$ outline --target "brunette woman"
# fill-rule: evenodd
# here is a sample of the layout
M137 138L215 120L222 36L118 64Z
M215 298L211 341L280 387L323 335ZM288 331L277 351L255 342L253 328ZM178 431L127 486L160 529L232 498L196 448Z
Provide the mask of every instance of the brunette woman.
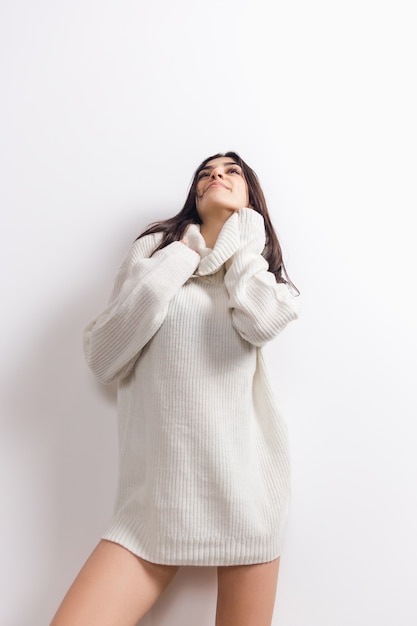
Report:
M51 626L134 626L154 603L182 565L218 567L218 596L216 626L270 626L289 502L289 466L286 425L277 408L262 354L262 346L274 338L297 315L295 290L286 273L279 244L257 176L238 154L230 152L207 157L196 171L183 209L173 218L153 224L136 240L120 267L107 308L87 326L83 342L89 366L102 383L117 381L120 455L120 475L114 515L106 532L75 580L53 620Z

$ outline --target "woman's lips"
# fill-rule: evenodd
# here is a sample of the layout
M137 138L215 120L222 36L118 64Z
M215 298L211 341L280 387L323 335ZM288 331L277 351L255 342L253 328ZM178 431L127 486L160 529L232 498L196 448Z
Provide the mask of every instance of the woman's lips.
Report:
M218 186L222 187L226 189L228 189L228 187L224 184L220 182L216 181L211 183L210 184L207 188L208 189L210 189L212 187Z

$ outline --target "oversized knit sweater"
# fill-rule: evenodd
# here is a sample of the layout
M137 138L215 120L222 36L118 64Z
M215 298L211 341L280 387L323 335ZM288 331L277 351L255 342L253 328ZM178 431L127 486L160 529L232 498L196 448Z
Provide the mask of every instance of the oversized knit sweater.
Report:
M84 344L88 364L102 383L118 382L119 458L119 482L113 518L103 538L121 544L135 554L154 563L177 565L228 565L267 562L281 555L289 501L289 464L286 425L277 408L260 347L277 335L296 315L295 299L285 284L277 283L261 253L265 245L264 219L252 209L243 208L226 220L213 249L208 249L197 225L189 226L185 236L187 245L177 241L152 254L162 238L159 233L138 238L119 269L108 307L85 329Z

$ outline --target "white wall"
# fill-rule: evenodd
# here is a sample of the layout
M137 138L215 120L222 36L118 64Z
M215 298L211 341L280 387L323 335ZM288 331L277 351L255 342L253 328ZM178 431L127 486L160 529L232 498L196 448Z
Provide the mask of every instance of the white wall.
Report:
M229 2L101 0L3 0L0 7L1 95L1 294L2 413L1 417L0 626L45 626L108 521L113 503L117 467L114 389L101 388L87 368L81 352L81 330L106 302L116 268L134 237L152 220L172 215L182 204L194 168L203 158L217 151L235 149L255 168L262 181L291 275L303 294L302 316L268 347L267 354L290 430L293 468L293 497L287 542L282 561L274 626L392 626L417 624L415 581L417 511L416 496L416 345L415 248L417 111L415 74L416 40L411 1L285 1ZM215 606L215 577L212 569L184 570L144 622L153 626L210 626Z

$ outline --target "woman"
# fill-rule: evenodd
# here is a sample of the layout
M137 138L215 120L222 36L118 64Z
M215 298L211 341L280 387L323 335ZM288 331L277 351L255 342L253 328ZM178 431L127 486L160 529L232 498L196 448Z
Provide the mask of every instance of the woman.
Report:
M108 307L86 328L84 342L87 362L103 384L118 380L120 471L118 494L112 523L76 579L52 622L52 626L134 626L160 595L181 565L218 566L217 626L270 626L289 500L289 472L286 427L276 407L260 349L297 316L294 296L282 260L281 250L267 211L265 199L255 173L234 151L209 157L197 168L184 208L173 218L151 225L136 241L119 269Z

